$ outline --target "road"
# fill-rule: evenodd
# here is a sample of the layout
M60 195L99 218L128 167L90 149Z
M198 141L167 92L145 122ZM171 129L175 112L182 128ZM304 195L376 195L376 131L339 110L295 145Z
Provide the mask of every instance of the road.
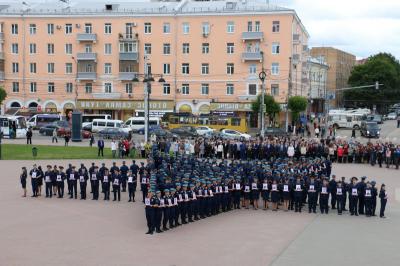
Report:
M242 209L209 218L177 228L161 234L145 235L146 225L143 206L140 202L128 203L126 193L122 193L122 202L87 201L68 199L22 198L18 177L20 167L34 163L25 161L0 161L2 185L0 187L0 208L2 215L0 222L0 265L87 265L122 265L181 266L258 265L262 266L269 265L285 266L292 265L398 265L400 260L398 249L398 237L400 233L400 205L399 201L400 181L398 170L373 167L366 165L334 165L333 172L338 176L359 176L366 175L376 180L379 186L383 181L387 185L390 198L387 209L387 219L359 217L345 215L339 216L332 210L328 215L301 213L246 210ZM37 161L42 166L54 161ZM71 161L58 161L59 164L65 165ZM76 159L73 164L82 163ZM92 161L83 161L86 165Z

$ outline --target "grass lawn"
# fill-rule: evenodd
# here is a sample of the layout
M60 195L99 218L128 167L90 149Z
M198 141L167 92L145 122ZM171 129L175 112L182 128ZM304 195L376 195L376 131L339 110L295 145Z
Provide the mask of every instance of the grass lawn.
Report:
M30 146L18 144L1 144L2 152L2 160L21 160L44 159L97 159L97 147L83 147L69 146L71 147L58 146L36 145ZM104 150L104 159L111 159L112 157L111 150L108 148ZM32 156L32 147L37 147L38 151L36 159Z

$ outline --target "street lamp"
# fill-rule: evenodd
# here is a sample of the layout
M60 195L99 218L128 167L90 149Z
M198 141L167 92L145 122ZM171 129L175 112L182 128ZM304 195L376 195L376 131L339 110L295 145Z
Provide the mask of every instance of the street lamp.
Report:
M165 80L162 75L158 74L154 74L148 73L145 71L147 73L141 74L136 74L134 78L133 77L132 82L140 82L139 78L141 77L144 84L145 84L144 89L144 123L145 121L144 130L144 134L145 142L148 142L149 138L149 112L150 106L149 106L151 90L151 82L155 81L154 77L159 77L158 82L161 83L165 83Z
M262 70L259 74L259 79L260 79L262 83L261 104L260 112L261 114L261 136L264 137L265 133L265 100L265 80L267 75L263 67Z

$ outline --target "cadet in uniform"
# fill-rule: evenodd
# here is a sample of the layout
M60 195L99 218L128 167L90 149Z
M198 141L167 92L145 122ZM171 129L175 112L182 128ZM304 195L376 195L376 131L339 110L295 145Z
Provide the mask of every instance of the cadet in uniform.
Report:
M129 170L127 179L128 187L128 192L129 198L128 202L135 202L135 198L136 182L136 177L132 174L132 170Z
M47 170L44 175L45 177L45 190L46 198L50 197L51 198L53 193L52 189L52 185L53 173L51 165L47 165Z
M283 190L283 201L284 205L283 207L284 211L288 211L289 209L289 203L291 196L290 189L291 191L291 189L288 178L285 178L284 183L282 186Z
M380 218L386 218L384 214L386 205L387 203L387 197L388 199L387 193L385 188L385 184L382 184L381 187L379 194L379 197L381 201L380 212Z
M70 172L68 178L69 176L70 192L70 199L72 199L74 195L75 199L77 199L77 184L78 174L75 170L75 166L72 166L72 170Z
M266 210L268 209L269 192L269 187L268 180L269 179L265 178L263 183L262 184L262 195L264 206L263 204L263 209Z
M169 189L165 189L164 191L164 195L161 199L161 205L163 208L163 218L162 222L163 226L162 230L165 231L169 230L167 227L167 225L170 220L170 208L171 208L173 203L171 198ZM172 228L171 226L171 222L170 224L170 228Z
M143 170L142 168L140 169L144 171L142 172L144 173L140 174L141 189L143 198L143 203L145 198L145 197L147 194L149 182L149 178L147 176L147 172L144 168L144 167L142 164Z
M295 208L295 212L301 212L302 207L303 189L304 189L299 176L298 175L296 182L294 186L294 196Z
M27 191L26 187L27 171L26 167L22 167L22 172L20 176L20 182L23 190L23 194L22 197L26 197Z
M320 200L319 198L320 210L322 214L324 214L322 213L328 214L328 209L329 191L330 193L328 183L326 179L324 179L320 191Z
M91 174L91 181L93 196L92 200L98 200L99 196L99 181L101 178L100 174L98 170L98 166L94 166L93 171Z
M31 180L32 191L33 195L30 197L37 197L38 195L38 189L37 180L39 176L39 171L36 164L35 165L34 163L33 168L30 172Z
M314 212L312 213L316 213L316 208L318 196L318 193L319 189L316 182L315 181L315 177L311 175L311 179L309 184L308 185L308 203L309 213Z
M352 216L354 215L358 216L357 204L358 200L359 192L358 187L356 183L357 179L356 177L353 177L351 180L352 183L349 186L349 206L350 212Z
M110 182L111 176L108 169L106 169L105 168L104 173L101 177L102 184L102 188L104 195L104 200L109 200L110 192Z
M122 180L118 167L117 170L116 168L112 174L112 180L113 194L114 196L113 201L116 201L118 197L118 201L120 201L121 195L121 178Z
M59 170L60 171L56 172L56 178L58 194L58 198L63 198L64 194L64 187L65 173L63 171L63 166L59 166Z
M371 186L370 182L367 182L364 196L365 202L365 211L366 217L371 217L372 215L372 184Z
M87 168L83 165L85 164L81 164L81 166L79 170L78 169L79 178L80 188L81 200L86 200L86 190L88 177L88 173Z
M122 188L122 192L126 192L126 187L127 183L128 173L129 169L128 166L127 167L125 160L124 162L123 160L122 165L120 168L121 182Z
M273 180L273 182L271 186L271 193L272 209L273 211L277 211L278 207L279 197L279 188L277 183L276 180Z
M154 216L154 224L157 233L161 233L163 232L161 229L161 223L163 208L161 205L161 193L158 189L156 192L156 196L153 196L153 200L154 198L152 205L154 208L155 213Z
M147 223L148 230L146 234L153 234L154 230L153 223L154 225L154 210L152 206L151 207L151 202L153 199L152 191L150 190L146 196L145 201L145 212Z
M342 211L344 210L344 200L345 194L343 186L341 181L340 180L337 184L336 191L336 199L338 215L342 215Z

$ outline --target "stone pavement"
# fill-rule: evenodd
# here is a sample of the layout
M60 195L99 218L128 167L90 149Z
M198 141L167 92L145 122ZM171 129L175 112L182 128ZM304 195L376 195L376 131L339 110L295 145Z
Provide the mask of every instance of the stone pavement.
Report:
M388 219L343 216L339 217L334 211L326 215L302 213L243 210L234 211L209 218L168 231L161 234L145 235L146 225L143 206L140 202L128 203L126 193L122 193L122 202L110 202L86 200L31 198L21 198L21 191L19 181L19 171L21 166L30 166L31 161L0 161L2 187L0 185L0 265L174 265L292 265L398 265L400 260L398 239L400 235L400 205L395 200L395 189L400 187L400 172L393 169L380 169L364 165L335 165L333 172L340 176L366 175L373 176L380 186L381 182L387 183L390 197L387 208ZM37 161L42 166L55 161ZM70 161L58 161L57 163L65 165ZM82 161L74 160L72 164L78 164ZM141 198L141 193L137 192L137 199ZM83 161L87 165L92 161Z

